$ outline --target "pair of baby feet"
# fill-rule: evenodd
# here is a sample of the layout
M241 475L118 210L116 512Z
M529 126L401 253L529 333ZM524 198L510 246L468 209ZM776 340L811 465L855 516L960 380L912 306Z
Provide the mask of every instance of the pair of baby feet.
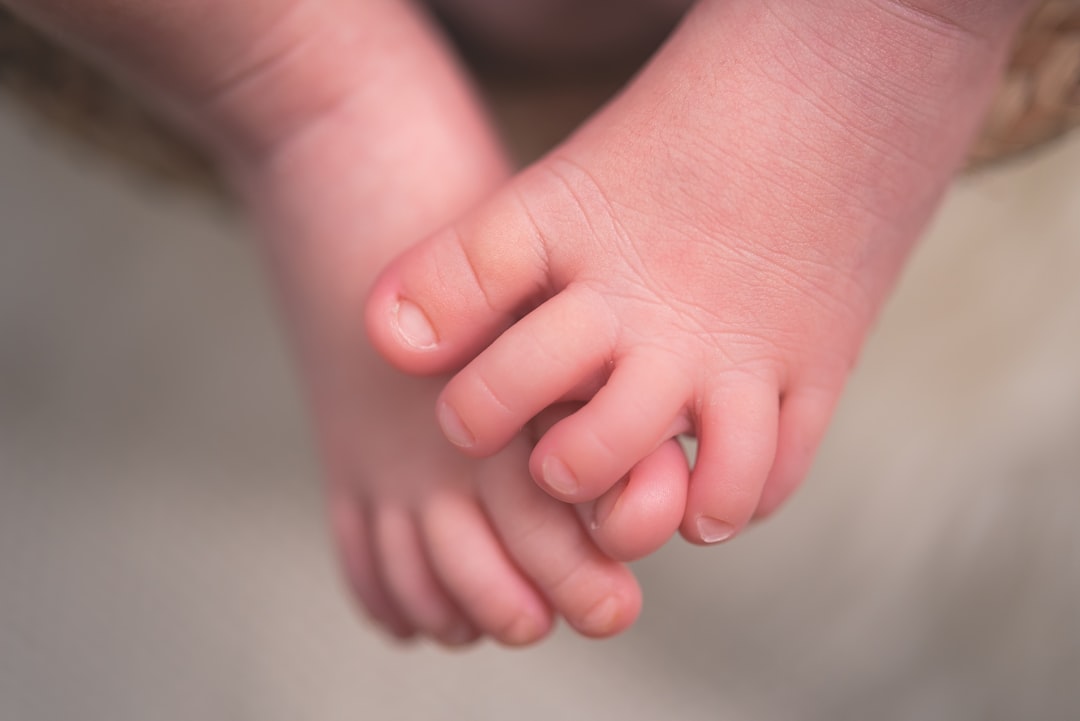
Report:
M369 345L357 338L351 310L363 305L368 283L344 271L357 263L315 251L311 267L279 271L309 278L291 285L334 289L325 302L297 312L301 331L300 346L311 387L319 434L331 479L331 513L350 582L370 615L399 637L426 635L455 646L486 635L508 644L529 644L545 635L558 615L585 635L604 636L626 629L640 609L640 590L622 562L653 552L676 531L699 545L724 541L780 505L805 475L870 324L961 159L992 89L1008 33L1000 29L993 40L910 4L884 1L845 7L847 28L838 35L826 3L701 3L635 81L567 141L511 180L490 178L486 201L387 264L365 300ZM296 207L323 168L292 174L284 199ZM349 194L320 192L309 205L340 204L325 216L340 219ZM700 450L692 471L675 439L680 433L696 436ZM294 249L283 249L279 266L292 266ZM283 238L296 234L271 211ZM409 216L408 208L390 207L378 213Z
M399 0L183 0L110 1L10 0L13 7L59 36L76 39L153 97L212 148L256 207L313 407L317 436L329 475L332 518L351 585L369 614L398 636L425 635L459 645L486 634L511 645L536 641L559 615L585 635L606 636L626 628L641 608L640 589L622 562L654 551L677 529L693 543L719 543L778 506L804 476L859 348L905 257L959 164L999 75L1010 39L1030 0L699 0L658 54L615 100L540 162L511 179L463 73L416 3ZM692 471L673 437L696 435L700 449ZM457 222L407 251L408 245L472 205ZM213 43L200 19L215 12ZM368 338L358 328L365 304Z

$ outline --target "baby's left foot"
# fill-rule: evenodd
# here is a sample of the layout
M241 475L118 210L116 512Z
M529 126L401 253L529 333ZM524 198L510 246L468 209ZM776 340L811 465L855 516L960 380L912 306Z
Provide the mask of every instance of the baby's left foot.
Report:
M700 4L648 68L622 95L577 134L463 220L405 254L384 273L371 298L366 320L377 349L400 368L416 373L444 372L476 356L444 389L437 410L446 437L471 455L486 456L506 444L531 417L562 397L592 398L581 410L550 428L531 454L530 471L553 496L573 503L595 498L673 434L693 431L701 444L680 529L686 537L701 544L725 540L785 498L805 474L866 334L906 257L956 169L991 92L1017 12L946 2L717 2Z

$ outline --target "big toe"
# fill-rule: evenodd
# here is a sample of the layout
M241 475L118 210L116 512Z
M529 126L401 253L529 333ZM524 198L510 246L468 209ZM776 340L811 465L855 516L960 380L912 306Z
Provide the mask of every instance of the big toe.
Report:
M366 325L373 344L388 361L408 373L436 373L455 369L484 347L544 297L548 285L544 246L517 194L505 190L452 226L441 231L407 251L385 269L373 289L366 308Z

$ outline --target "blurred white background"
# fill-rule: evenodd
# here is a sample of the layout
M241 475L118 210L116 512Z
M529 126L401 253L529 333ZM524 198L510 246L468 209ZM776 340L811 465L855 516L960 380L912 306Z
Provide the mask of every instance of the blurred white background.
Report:
M1080 137L958 184L870 342L810 480L783 513L727 546L702 551L677 542L639 566L647 607L638 625L618 640L591 643L562 632L536 649L515 652L489 646L462 653L394 646L357 621L339 585L323 525L319 481L296 388L241 221L214 205L147 183L53 137L0 101L0 719L15 721L454 719L681 719L1042 719L1080 719L1080 153Z

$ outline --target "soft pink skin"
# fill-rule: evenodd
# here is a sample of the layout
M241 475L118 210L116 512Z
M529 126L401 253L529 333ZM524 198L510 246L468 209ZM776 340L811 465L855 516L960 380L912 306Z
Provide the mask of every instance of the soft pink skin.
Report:
M702 542L698 518L711 515L735 529L782 501L805 471L850 363L912 240L942 191L978 115L1021 2L939 2L935 9L970 24L979 38L899 2L869 0L852 14L849 2L704 2L625 95L560 148L453 227L398 260L371 295L368 324L379 349L406 371L455 371L540 300L550 299L449 382L441 401L459 412L478 440L467 459L443 440L431 412L444 379L408 380L379 360L357 322L376 272L411 242L471 207L506 181L506 165L458 69L416 9L396 0L7 0L9 4L141 88L214 152L254 208L312 404L318 442L329 476L331 515L350 584L370 616L400 638L423 635L453 646L487 635L507 644L531 643L546 634L557 614L588 636L618 633L637 616L641 593L620 559L636 558L658 547L681 522L686 536ZM421 353L400 345L387 316L401 294L420 303L439 329L441 346ZM573 508L537 490L526 467L531 453L534 476L552 456L572 467L584 486L567 500L599 499ZM701 437L702 454L692 480L671 434L692 429ZM528 433L517 430L551 402L592 400L577 414L546 410ZM510 405L503 410L475 390L477 382L500 388ZM466 257L474 264L496 310L477 292ZM533 450L532 433L548 430Z
M779 505L804 477L868 329L961 160L996 82L1008 43L1027 3L875 0L705 0L697 5L660 53L617 99L542 160L518 175L491 199L395 261L380 278L367 307L368 331L380 353L410 373L441 373L468 363L446 386L439 400L439 420L448 439L476 458L499 451L532 416L563 397L591 399L579 412L555 424L531 452L531 474L550 494L568 502L584 502L606 493L631 467L679 431L693 431L701 445L679 530L697 544L724 540Z
M253 209L312 406L318 444L329 476L330 513L349 584L369 616L397 637L425 636L453 646L488 636L507 644L527 644L543 638L559 615L586 636L605 636L624 630L640 612L640 590L627 568L608 557L633 558L666 541L651 531L671 524L647 524L646 533L632 535L632 525L654 516L677 519L685 502L686 461L672 441L634 471L622 496L576 509L540 492L527 474L531 435L516 434L502 451L483 461L464 457L443 439L432 415L441 381L408 379L378 358L362 332L363 301L378 270L409 244L474 204L507 178L507 164L459 69L421 14L399 0L138 0L20 0L11 4L36 22L90 54L151 96L213 151Z

